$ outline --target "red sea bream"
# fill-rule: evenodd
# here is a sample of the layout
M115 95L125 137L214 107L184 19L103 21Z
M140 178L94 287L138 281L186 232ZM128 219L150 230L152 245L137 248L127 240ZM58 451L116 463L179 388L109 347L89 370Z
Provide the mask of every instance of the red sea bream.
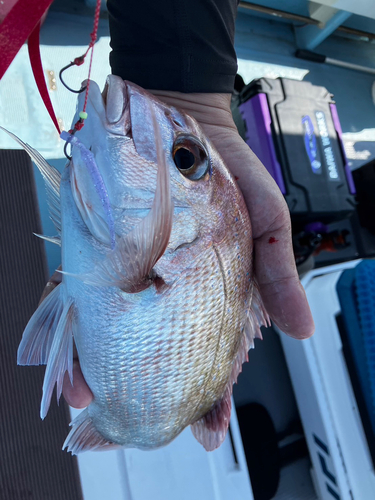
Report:
M206 450L213 450L224 441L230 418L232 388L255 337L260 337L259 325L268 322L253 276L251 223L241 192L229 171L194 119L160 101L139 87L110 75L102 95L96 83L91 82L85 127L70 138L72 157L61 176L30 147L25 147L37 163L46 180L52 216L61 238L63 280L41 304L26 327L19 349L18 362L25 365L46 364L41 416L47 413L55 383L60 397L64 372L72 373L73 341L76 346L83 375L93 394L93 401L74 421L64 446L73 453L115 446L151 449L166 445L190 424L194 435ZM81 109L83 96L77 106Z

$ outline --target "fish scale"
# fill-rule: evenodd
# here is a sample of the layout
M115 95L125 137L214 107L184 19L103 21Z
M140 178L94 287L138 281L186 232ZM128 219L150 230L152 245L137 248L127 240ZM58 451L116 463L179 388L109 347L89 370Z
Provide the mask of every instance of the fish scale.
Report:
M217 152L191 117L163 103L132 83L110 76L103 97L94 81L89 88L86 126L76 133L72 146L72 158L59 180L60 194L55 192L56 180L43 162L38 164L46 177L55 179L50 191L56 223L61 229L63 280L48 303L51 311L39 308L29 322L19 349L19 362L27 364L47 363L41 410L42 417L46 415L54 383L60 384L65 372L71 365L69 346L73 334L83 375L93 395L92 403L72 422L72 428L64 445L73 453L116 446L151 449L168 444L189 424L194 435L206 450L213 450L223 442L229 425L232 387L255 337L261 337L259 327L269 321L252 276L252 244L250 219L239 188ZM180 149L189 151L194 163L189 166L175 160ZM45 343L46 360L33 351L35 338ZM89 177L85 163L88 157L92 171L100 173L98 179ZM122 117L112 124L105 113L108 104L111 116ZM48 325L64 325L50 332ZM115 236L110 230L108 221L113 221ZM100 196L110 201L110 209ZM53 314L68 315L55 319Z
M117 384L123 387L127 387L125 394L125 407L120 406L114 410L120 416L124 410L126 416L125 420L127 426L132 427L143 420L133 407L133 412L127 412L126 392L131 398L133 394L141 395L149 386L153 393L153 399L159 399L160 412L151 407L150 415L154 414L155 420L159 420L161 414L165 414L167 409L173 413L174 407L182 405L176 396L181 393L181 387L186 386L187 374L191 375L190 360L194 356L195 364L209 366L208 360L214 358L217 350L217 344L208 343L204 335L198 335L202 325L206 331L208 327L197 322L189 324L187 331L178 324L169 330L164 326L164 335L174 331L181 332L174 342L181 346L171 346L172 356L167 356L165 363L170 377L167 373L155 374L152 370L154 361L148 347L156 344L152 337L147 339L147 334L151 329L153 323L154 332L159 329L155 324L155 315L153 311L144 311L141 306L144 317L142 331L138 330L138 337L143 339L140 343L137 337L129 346L127 331L131 334L132 327L125 329L114 327L113 331L123 331L123 346L117 336L109 336L109 344L105 350L108 354L102 362L104 367L108 366L107 359L111 361L112 370L105 369L102 373L102 384L97 383L100 379L100 372L95 370L92 383L85 369L85 364L82 365L83 372L94 394L104 394L104 402L109 406L107 402L113 400L113 393L105 393L105 387L113 387L112 379L116 379L119 369L113 361L114 354L129 349L129 354L122 360L120 369L129 362L128 369L124 374L128 384ZM208 265L206 273L193 275L193 290L197 291L186 309L186 313L189 317L195 309L198 319L207 308L208 312L207 321L213 332L220 331L221 320L215 325L213 319L223 314L224 304L217 308L219 304L216 297L221 287L220 281L214 282L219 284L213 294L211 302L207 305L203 285L212 274ZM185 348L184 337L188 345L192 338L199 342L189 350ZM139 312L133 311L134 321L127 316L127 324L137 323ZM142 370L145 359L150 369L149 378ZM195 420L202 414L186 414L187 421ZM211 253L212 267L218 269L215 253ZM184 352L187 362L181 365L182 359L175 354L180 352ZM117 438L108 432L106 436L111 442ZM93 300L90 304L90 317L95 309ZM186 294L176 292L173 297L186 296ZM164 398L159 395L158 387L165 394ZM78 308L84 312L85 302ZM171 310L180 310L177 303ZM91 342L97 343L100 339L91 338ZM207 263L209 256L202 255ZM171 381L173 386L168 391L168 386ZM224 363L224 359L219 358L219 363ZM82 350L90 349L88 344ZM136 376L140 370L143 376ZM153 423L149 418L148 427ZM155 304L156 314L159 307ZM91 331L91 324L86 327ZM196 336L189 336L193 331ZM97 398L99 405L102 399ZM196 352L201 353L197 358ZM117 404L120 398L116 397ZM91 366L91 360L87 363ZM103 434L107 431L103 429ZM141 384L140 388L137 383Z

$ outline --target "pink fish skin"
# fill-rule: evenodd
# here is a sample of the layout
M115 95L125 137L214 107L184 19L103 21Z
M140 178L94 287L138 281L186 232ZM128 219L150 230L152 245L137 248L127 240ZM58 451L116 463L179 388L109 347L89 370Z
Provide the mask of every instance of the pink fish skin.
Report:
M138 86L110 75L102 95L96 83L91 82L86 123L72 143L72 157L61 178L56 181L56 172L38 158L47 180L55 220L61 235L63 280L41 304L29 322L19 348L18 359L19 364L47 364L41 411L42 419L46 415L55 383L59 397L65 372L72 373L73 340L76 345L83 375L94 396L92 403L74 421L64 446L74 454L82 451L116 446L152 449L168 444L189 425L198 441L208 450L216 449L224 440L230 420L232 388L256 336L261 338L260 326L269 322L253 276L253 246L250 218L242 195L232 175L195 120L177 109L166 105ZM78 110L83 102L79 96ZM48 177L55 181L50 187Z

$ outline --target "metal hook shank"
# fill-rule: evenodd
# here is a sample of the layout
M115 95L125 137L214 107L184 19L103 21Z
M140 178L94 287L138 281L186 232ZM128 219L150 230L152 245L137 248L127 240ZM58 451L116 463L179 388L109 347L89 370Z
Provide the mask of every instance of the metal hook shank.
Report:
M81 87L81 89L79 90L75 90L69 87L64 81L62 75L64 71L75 65L75 62L71 62L60 70L59 75L59 77L62 83L67 89L73 93L81 93L86 90L86 87L88 86Z

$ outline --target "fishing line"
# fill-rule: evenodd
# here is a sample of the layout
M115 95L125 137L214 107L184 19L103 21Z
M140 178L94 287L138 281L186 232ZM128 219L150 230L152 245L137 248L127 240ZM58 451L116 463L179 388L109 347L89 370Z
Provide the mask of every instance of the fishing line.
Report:
M61 132L60 137L66 141L64 147L64 154L70 161L72 157L68 155L67 150L68 144L73 145L81 151L82 159L86 166L101 202L104 211L106 215L107 223L110 235L110 240L112 251L115 247L116 239L113 214L107 190L99 169L95 161L95 158L91 151L87 149L85 145L73 135L84 127L84 121L88 116L86 111L88 100L88 95L91 78L91 76L94 48L96 42L100 15L101 0L97 0L95 10L93 31L90 35L91 40L87 49L83 55L76 58L70 63L60 70L59 75L62 84L70 91L74 93L81 93L85 91L85 96L83 108L79 113L79 120L75 123L74 127L67 132ZM89 68L87 81L87 85L78 90L71 89L64 81L62 76L65 71L73 66L80 66L85 62L85 58L91 49Z
M73 134L77 131L82 129L84 125L84 121L87 117L86 109L87 107L89 87L90 85L94 48L96 42L100 15L101 0L97 0L95 9L93 30L90 35L90 42L86 51L83 55L76 58L60 70L59 77L63 85L70 91L74 93L81 93L85 90L85 97L83 109L79 114L79 119L71 130L69 130L69 134ZM78 90L74 90L67 85L62 77L64 71L65 71L73 66L80 66L85 62L85 58L91 49L89 68L87 81L87 85ZM65 144L64 153L70 161L71 157L67 155Z
M73 62L70 63L61 69L59 73L59 77L61 82L65 87L68 90L73 93L80 93L86 90L87 85L82 87L78 90L75 90L68 86L65 82L62 76L64 71L75 65L79 66L83 64L84 62L84 58L85 57L82 56L75 58Z

